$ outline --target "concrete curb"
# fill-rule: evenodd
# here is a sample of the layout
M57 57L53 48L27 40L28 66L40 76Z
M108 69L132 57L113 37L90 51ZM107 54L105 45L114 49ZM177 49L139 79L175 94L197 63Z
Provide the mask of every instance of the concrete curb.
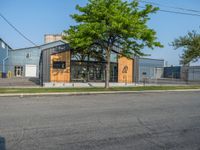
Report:
M197 92L199 91L200 93L200 89L183 89L179 90L154 90L138 91L108 91L92 92L62 92L58 93L60 92L52 93L22 93L6 94L0 94L0 97L18 97L35 96L59 96L57 95L62 96L72 96L85 95L89 95L106 94L132 94L136 93L134 94L141 93L156 93L173 92Z

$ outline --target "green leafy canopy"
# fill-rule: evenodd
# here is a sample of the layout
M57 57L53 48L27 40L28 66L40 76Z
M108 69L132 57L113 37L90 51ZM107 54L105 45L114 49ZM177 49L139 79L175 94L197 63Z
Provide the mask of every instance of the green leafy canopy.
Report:
M76 8L79 12L78 14L74 14L70 16L78 23L75 26L71 26L69 30L65 31L66 36L62 37L69 42L71 47L75 49L88 49L94 45L98 45L104 49L107 50L114 46L118 46L122 49L120 53L126 56L137 55L144 55L141 51L144 47L148 47L152 49L155 47L162 47L161 43L157 41L156 32L152 29L148 28L147 23L150 18L148 14L154 13L159 9L150 5L146 5L144 9L139 8L139 3L135 0L131 2L124 1L120 0L88 0L87 6L82 7L77 4Z
M196 62L200 57L200 34L199 34L195 31L191 31L193 32L187 32L189 33L185 36L182 36L174 40L174 42L172 42L172 46L176 49L183 48L183 54L182 54L180 63L185 65L190 63L191 62Z

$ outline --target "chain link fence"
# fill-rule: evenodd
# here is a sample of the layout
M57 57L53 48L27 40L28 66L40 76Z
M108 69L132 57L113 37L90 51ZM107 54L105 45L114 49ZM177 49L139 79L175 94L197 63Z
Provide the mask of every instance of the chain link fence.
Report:
M140 76L138 81L139 83L148 84L200 84L200 66L196 66L184 67L176 66L178 67L167 67L149 68L145 70L144 69L138 70L142 72L140 72Z
M180 67L181 66L175 67L158 67L145 66L141 67L135 68L133 75L133 79L134 83L143 84L167 85L170 84L186 84L184 85L192 84L190 85L200 84L200 66ZM70 68L62 69L62 64L61 69L57 69L51 70L52 66L48 66L49 74L47 71L46 73L53 82L61 81L66 82L83 82L81 83L90 82L104 82L105 78L105 65L96 64L92 64L88 66L86 65L72 64L75 66ZM3 64L0 64L0 86L24 86L28 85L32 86L39 85L39 68L33 68L35 66L19 65L5 65L3 69ZM118 83L118 68L116 64L111 64L110 82ZM30 71L26 71L28 67L33 67L29 70L35 70L32 72L35 76L27 76L30 75Z

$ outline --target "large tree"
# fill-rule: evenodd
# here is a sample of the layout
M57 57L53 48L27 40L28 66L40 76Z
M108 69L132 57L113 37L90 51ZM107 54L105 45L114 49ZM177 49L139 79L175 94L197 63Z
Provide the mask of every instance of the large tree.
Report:
M193 32L187 32L189 33L185 36L182 36L174 40L174 43L173 41L172 46L176 49L183 48L183 54L181 55L181 59L180 63L184 65L186 65L190 63L190 62L194 62L198 61L198 60L200 57L200 34L199 34L195 31L191 31Z
M148 28L147 23L150 18L148 14L154 13L159 9L151 5L147 5L143 8L139 8L139 3L135 0L131 2L120 0L88 0L88 3L83 7L77 5L76 8L79 12L78 14L74 14L70 16L78 23L74 26L71 26L69 30L65 31L66 35L64 38L69 42L71 47L75 49L87 49L89 52L93 50L92 48L94 45L99 46L105 50L106 60L106 72L105 87L108 88L109 86L110 70L110 59L111 51L114 46L118 46L121 50L120 53L127 57L131 57L134 55L140 56L145 54L141 50L146 47L152 48L156 46L159 47L163 46L158 42L157 43L156 32L152 29Z

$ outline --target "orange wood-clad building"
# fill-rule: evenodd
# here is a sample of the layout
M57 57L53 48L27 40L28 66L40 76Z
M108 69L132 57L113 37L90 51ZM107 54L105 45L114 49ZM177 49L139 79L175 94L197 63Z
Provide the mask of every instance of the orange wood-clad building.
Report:
M105 69L106 63L103 57L101 59L94 58L88 55L83 57L81 54L74 53L67 43L63 42L63 44L47 49L43 50L41 54L40 61L40 83L57 82L63 83L78 82L101 82L105 81ZM110 82L129 83L134 82L134 66L135 62L134 59L121 56L118 52L113 50L111 53L110 77Z

